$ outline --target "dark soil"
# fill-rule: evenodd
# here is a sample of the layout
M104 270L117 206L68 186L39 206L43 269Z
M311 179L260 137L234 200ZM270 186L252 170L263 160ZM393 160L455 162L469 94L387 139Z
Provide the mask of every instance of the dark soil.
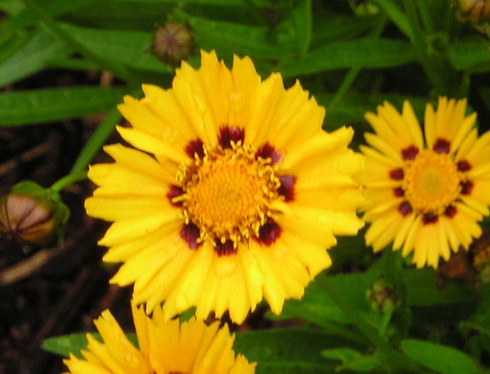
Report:
M103 234L108 224L86 216L83 206L84 199L91 194L92 185L87 181L69 187L62 191L62 199L70 209L71 215L65 230L63 244L40 248L26 247L0 236L0 374L60 373L64 370L61 357L53 355L40 349L42 341L49 337L77 332L94 331L93 321L104 309L109 308L123 326L132 326L129 310L130 290L108 285L108 281L115 269L102 264L101 259L104 249L97 246L97 241ZM42 125L0 129L0 195L6 194L13 185L24 180L31 180L45 187L49 187L56 181L67 174L86 141L100 121L101 115L92 117ZM51 70L7 89L14 90L76 84L99 84L99 74L82 75ZM98 157L99 161L105 157L102 153Z

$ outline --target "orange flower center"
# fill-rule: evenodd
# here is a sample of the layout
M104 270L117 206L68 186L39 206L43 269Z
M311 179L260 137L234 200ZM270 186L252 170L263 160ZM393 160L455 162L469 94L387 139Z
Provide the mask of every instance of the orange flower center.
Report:
M414 160L409 162L405 168L402 187L405 191L405 196L415 210L421 212L430 212L436 214L442 214L446 208L457 199L461 191L461 181L456 164L451 157L451 156L445 153L437 153L431 150L422 150L417 155Z
M247 241L251 235L259 236L259 230L271 215L271 202L278 198L278 190L281 184L279 179L275 174L275 169L270 160L256 157L252 149L239 144L225 149L218 147L210 151L206 150L204 157L195 159L193 163L185 167L178 177L185 193L180 197L183 203L183 212L187 222L192 222L199 227L201 241L209 239L215 242L219 241L224 244L228 240L232 241L235 249L239 241Z

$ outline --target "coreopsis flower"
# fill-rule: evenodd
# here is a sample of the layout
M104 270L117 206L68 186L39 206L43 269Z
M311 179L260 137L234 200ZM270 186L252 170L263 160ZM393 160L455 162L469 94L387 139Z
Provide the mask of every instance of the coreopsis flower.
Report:
M81 351L82 358L78 358L72 354L64 362L71 374L146 374L150 373L223 374L247 374L255 372L255 363L249 363L243 355L235 355L232 347L235 337L230 334L227 324L220 328L218 320L208 326L202 321L193 318L181 324L178 320L165 321L162 309L156 308L151 318L147 316L142 308L138 308L133 305L133 318L135 326L138 348L130 342L122 329L109 311L104 311L98 319L94 321L102 340L102 342L91 334L87 334L88 345L86 349Z
M88 175L99 187L85 203L89 215L114 222L99 243L110 248L103 260L109 262L125 262L111 281L120 285L134 284L134 297L137 303L146 302L148 312L164 300L167 318L196 306L196 315L203 319L213 310L219 318L227 310L234 322L241 323L264 297L274 313L280 313L285 299L301 297L307 284L321 271L330 266L331 260L325 249L336 243L335 235L355 235L362 224L355 211L361 199L361 192L351 176L362 168L363 157L347 148L353 134L351 128L341 128L331 133L321 130L325 111L297 83L285 90L280 74L275 73L262 82L249 58L234 58L233 69L228 69L215 53L202 53L202 67L196 70L184 62L177 72L171 89L166 90L150 85L143 85L145 96L141 101L128 96L119 108L132 127L117 127L121 136L137 150L118 144L104 148L115 159L115 163L94 165Z
M367 156L366 167L360 178L366 188L366 197L368 201L363 218L371 224L366 233L366 241L376 252L393 242L393 250L401 249L404 257L413 252L413 262L420 268L427 264L436 268L441 257L446 260L450 257L451 249L454 253L461 246L467 250L473 239L481 235L482 230L478 223L484 215L489 215L490 193L490 132L479 138L475 127L476 113L466 116L466 100L450 100L440 97L436 111L429 103L426 108L424 134L409 102L404 102L402 114L388 103L378 107L378 114L367 113L366 118L376 133L366 133L366 140L370 147L365 146L360 149Z

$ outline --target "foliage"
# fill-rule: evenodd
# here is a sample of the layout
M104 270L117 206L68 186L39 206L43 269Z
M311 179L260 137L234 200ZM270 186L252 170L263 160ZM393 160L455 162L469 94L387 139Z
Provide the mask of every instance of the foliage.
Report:
M477 26L461 20L454 5L446 0L374 0L360 1L334 0L97 0L1 0L0 9L5 15L0 20L0 86L6 87L0 94L0 126L29 126L102 112L108 114L82 152L71 172L78 177L62 179L53 189L57 191L76 181L112 131L114 125L120 118L114 108L125 94L138 95L141 82L170 86L175 67L159 60L151 54L152 32L157 25L169 20L187 23L194 32L196 50L187 62L198 65L199 49L214 50L230 65L233 54L251 56L263 78L275 71L281 72L289 86L299 77L302 84L328 110L324 128L329 131L347 123L356 129L355 148L362 140L362 134L367 128L363 115L387 99L400 109L402 101L409 98L420 118L425 102L434 102L438 95L469 98L469 105L478 112L480 132L490 129L490 51L486 26ZM284 320L299 317L302 327L237 332L235 348L250 360L258 362L257 373L379 372L462 373L487 373L490 365L490 283L478 280L478 274L466 279L444 279L432 269L417 270L405 264L399 253L386 252L380 257L364 246L361 233L358 238L342 239L332 253L334 266L309 285L301 301L287 301L282 316L269 318ZM102 70L113 74L116 83L109 87L94 86L57 88L49 87L27 90L8 89L24 79L55 69L78 71ZM369 304L366 292L380 278L392 285L393 308L381 309ZM44 348L60 354L79 351L86 343L81 334L47 340ZM469 265L468 275L478 272Z

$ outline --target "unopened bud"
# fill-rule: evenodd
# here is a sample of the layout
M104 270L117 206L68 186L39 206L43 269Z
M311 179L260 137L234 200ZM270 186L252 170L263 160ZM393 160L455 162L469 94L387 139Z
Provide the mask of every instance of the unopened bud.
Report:
M154 30L153 45L153 52L155 56L164 62L173 65L178 65L183 60L187 59L193 51L194 43L193 33L189 27L183 23L177 22L168 22Z
M490 283L490 229L486 227L483 230L483 234L471 244L470 249L473 259L473 265L477 271L480 279L482 283Z
M21 182L12 188L10 193L0 198L0 235L12 240L16 240L22 243L42 246L50 243L60 236L61 230L68 218L69 213L68 209L59 199L58 194L43 188L32 182Z
M456 0L459 9L459 13L462 18L477 23L482 23L490 21L490 0Z
M396 298L394 287L389 283L382 277L377 278L366 292L366 298L370 305L373 309L385 312L393 310L397 307L398 303L397 296Z

